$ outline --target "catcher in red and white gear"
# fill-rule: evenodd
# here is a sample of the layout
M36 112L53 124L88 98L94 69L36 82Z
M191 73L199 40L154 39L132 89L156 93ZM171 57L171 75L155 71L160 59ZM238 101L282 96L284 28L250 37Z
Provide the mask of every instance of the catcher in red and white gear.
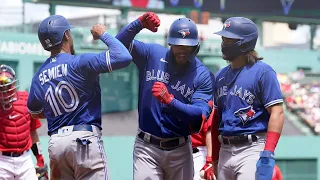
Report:
M204 123L202 128L200 132L197 134L192 134L191 136L193 152L194 170L194 180L216 180L215 172L217 165L218 156L217 153L213 154L212 149L211 131L212 121L214 116L214 112L213 110L208 120Z
M36 168L40 169L42 168L46 168L39 144L39 138L36 129L40 127L41 123L39 119L33 119L29 113L26 105L28 97L28 93L26 92L17 91L18 86L18 82L16 78L15 72L10 66L4 65L0 65L0 166L1 180L38 180L38 179L31 155L31 150L37 159ZM47 171L45 174L47 179Z

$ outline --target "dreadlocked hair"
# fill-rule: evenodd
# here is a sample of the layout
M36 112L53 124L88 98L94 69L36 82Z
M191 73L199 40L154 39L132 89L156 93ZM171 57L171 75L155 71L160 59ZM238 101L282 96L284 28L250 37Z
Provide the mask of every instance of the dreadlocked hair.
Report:
M259 57L258 53L254 50L250 51L246 54L246 55L248 63L249 64L253 64L260 60L263 60L263 57Z

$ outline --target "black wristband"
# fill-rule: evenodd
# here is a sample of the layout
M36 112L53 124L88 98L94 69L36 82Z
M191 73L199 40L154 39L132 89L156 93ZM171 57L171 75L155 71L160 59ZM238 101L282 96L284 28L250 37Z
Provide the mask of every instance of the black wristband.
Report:
M32 151L35 156L37 155L41 155L42 154L41 151L40 146L40 142L37 142L33 144L31 148Z

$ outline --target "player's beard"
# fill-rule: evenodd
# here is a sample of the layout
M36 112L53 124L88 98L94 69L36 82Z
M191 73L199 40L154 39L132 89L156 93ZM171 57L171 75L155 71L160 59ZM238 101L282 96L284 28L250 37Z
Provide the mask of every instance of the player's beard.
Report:
M189 60L190 54L186 53L176 53L175 56L176 63L179 65L183 65L189 62Z
M239 56L243 54L243 52L241 52L240 48L237 43L236 41L236 43L229 45L231 44L226 44L222 43L221 45L222 57L224 60L231 61L238 57Z

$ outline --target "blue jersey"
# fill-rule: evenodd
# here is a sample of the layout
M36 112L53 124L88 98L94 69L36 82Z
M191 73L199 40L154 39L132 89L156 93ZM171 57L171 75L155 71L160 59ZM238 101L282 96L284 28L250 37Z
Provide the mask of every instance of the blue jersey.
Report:
M270 115L266 109L271 106L283 102L282 95L275 71L268 65L263 62L259 61L252 65L247 65L239 69L231 69L230 65L222 69L216 74L215 95L215 108L217 108L219 113L219 133L227 136L245 134L250 134L267 131Z
M105 33L101 38L109 47L109 51L103 52L98 54L92 53L87 53L79 55L73 55L65 53L61 53L46 60L35 74L32 80L28 102L28 108L31 114L37 114L44 112L48 122L48 134L63 126L85 124L95 125L101 128L101 94L99 82L99 74L102 73L111 72L114 70L125 67L131 62L132 58L125 47L117 40L113 37L108 35Z
M201 121L201 113L208 117L212 109L207 102L212 101L213 93L212 81L211 79L210 72L201 62L198 58L194 58L186 67L179 71L176 66L174 58L169 49L157 44L148 44L133 39L136 34L142 29L140 22L136 20L121 31L116 37L127 46L139 71L139 103L138 107L139 115L139 128L144 131L162 138L166 138L190 135L190 121L188 121L188 114L181 112L170 105L176 103L192 111L192 108L197 107L201 108L200 118L194 118L195 121ZM159 102L152 94L151 89L155 81L163 82L168 89L169 93L174 95L174 102L167 105Z

